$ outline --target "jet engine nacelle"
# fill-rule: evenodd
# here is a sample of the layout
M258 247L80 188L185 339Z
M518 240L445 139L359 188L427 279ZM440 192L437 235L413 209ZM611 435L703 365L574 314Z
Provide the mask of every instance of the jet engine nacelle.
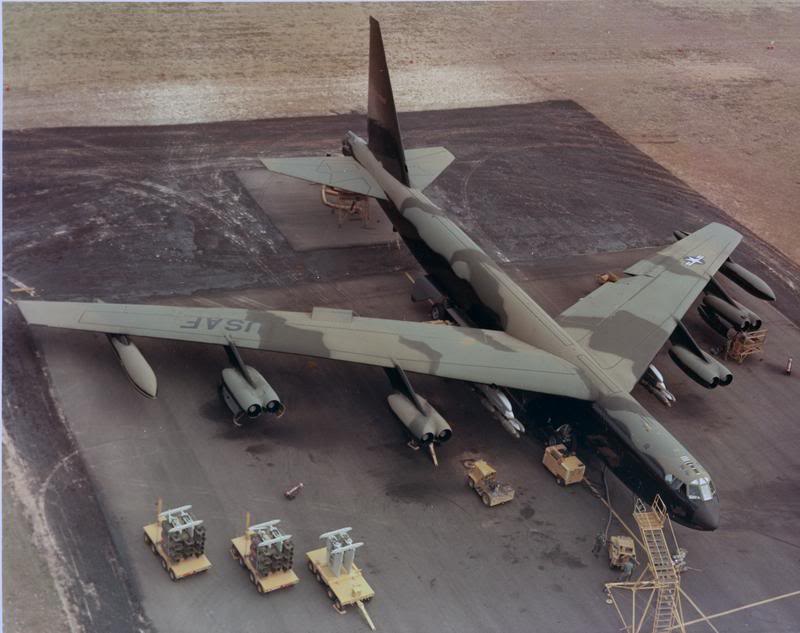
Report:
M707 294L703 299L704 305L726 321L730 323L732 327L738 331L752 331L757 330L761 327L762 323L761 319L754 313L747 308L736 302L731 303L713 294Z
M272 387L260 373L250 366L244 366L251 380L252 384L248 382L239 370L234 368L227 368L222 371L221 395L237 420L245 415L251 418L257 418L263 412L267 412L279 417L285 412L285 407Z
M416 394L423 411L418 410L407 396L396 392L389 395L387 399L391 409L413 436L423 444L434 442L443 443L452 437L452 429L442 416L430 405L426 399Z
M156 398L157 392L157 380L153 370L136 345L126 335L108 335L109 340L126 374L139 392L149 398Z
M702 357L682 345L673 345L669 350L669 354L673 361L691 378L701 385L710 389L720 385L725 386L730 384L733 379L733 375L726 367L701 350Z

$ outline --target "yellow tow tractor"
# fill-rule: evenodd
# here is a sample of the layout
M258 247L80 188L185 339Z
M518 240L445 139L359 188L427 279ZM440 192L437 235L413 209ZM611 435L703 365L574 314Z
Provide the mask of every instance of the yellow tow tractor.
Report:
M477 493L485 505L490 507L504 503L513 499L515 494L514 488L507 484L500 484L496 479L496 470L484 460L477 460L470 469L467 478L467 485Z
M291 535L283 534L277 526L280 520L274 520L250 526L250 513L247 512L245 522L245 533L241 536L232 539L230 552L239 565L248 571L250 581L262 595L297 584L300 580L292 569L294 547Z
M567 454L567 447L563 444L558 444L546 447L544 454L543 461L544 466L555 476L558 484L564 486L578 483L583 480L585 470L585 466L576 456Z
M333 602L334 609L341 614L345 613L345 607L355 603L371 630L377 630L364 605L374 597L375 592L365 580L361 571L354 563L355 551L365 543L354 543L349 535L352 528L347 527L322 534L319 539L326 541L326 546L306 553L308 568L325 588L328 596Z
M191 505L183 506L162 512L162 500L158 499L157 505L156 522L144 526L144 542L160 560L162 568L167 572L172 582L186 577L206 571L212 566L204 552L205 538L205 526L190 513Z

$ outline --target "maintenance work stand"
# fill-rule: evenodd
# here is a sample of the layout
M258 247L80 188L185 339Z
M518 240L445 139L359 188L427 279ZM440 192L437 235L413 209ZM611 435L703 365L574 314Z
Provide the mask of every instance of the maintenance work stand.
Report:
M209 570L212 565L204 553L205 529L198 530L204 521L194 519L190 512L192 505L183 506L162 512L162 502L160 498L157 503L156 522L144 526L144 541L154 555L159 557L162 568L166 571L173 582ZM182 546L183 555L178 556L176 544ZM184 546L189 545L191 549Z
M546 447L543 458L543 464L556 478L557 483L562 486L572 485L583 480L585 470L585 466L575 455L568 455L567 449L564 444L558 444Z
M354 543L349 535L352 528L347 527L322 534L319 539L326 541L326 546L306 553L308 568L325 588L328 596L333 602L334 609L341 614L345 613L345 607L355 603L371 630L376 630L373 622L364 605L376 595L364 578L362 572L355 564L355 551L365 543Z
M277 590L290 587L298 583L299 579L292 569L293 559L292 535L283 534L277 526L280 520L273 520L250 526L250 513L247 512L245 522L245 533L241 536L232 539L230 553L239 565L248 571L250 581L255 587L259 594L264 595Z
M682 633L686 630L681 599L682 591L680 585L679 566L685 566L685 550L679 550L679 556L672 555L664 533L665 525L672 531L666 506L658 494L650 507L637 497L634 508L634 518L639 527L643 548L648 558L647 566L635 581L605 583L607 601L614 606L626 632L631 633L644 632L646 624L651 623L650 633L669 633L676 631Z

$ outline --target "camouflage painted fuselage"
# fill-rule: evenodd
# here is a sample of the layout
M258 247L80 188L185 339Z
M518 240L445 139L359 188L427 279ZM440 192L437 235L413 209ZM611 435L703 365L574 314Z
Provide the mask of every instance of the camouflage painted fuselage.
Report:
M711 499L690 499L685 485L669 486L669 479L678 484L709 478L707 472L673 436L599 365L588 351L580 345L491 259L473 240L421 192L403 184L387 171L361 138L350 132L344 139L354 158L372 175L389 199L378 201L413 255L438 287L469 321L473 326L504 331L513 337L567 361L576 367L592 395L593 405L583 408L585 420L580 426L583 433L594 445L599 455L630 488L649 502L659 492L677 521L698 529L714 529L718 526L719 503L715 493Z

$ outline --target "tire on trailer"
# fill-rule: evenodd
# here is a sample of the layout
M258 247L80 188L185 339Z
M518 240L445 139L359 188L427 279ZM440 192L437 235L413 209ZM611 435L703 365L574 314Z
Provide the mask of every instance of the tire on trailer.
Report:
M166 571L168 570L168 565L166 559L163 557L161 557L161 564L162 568Z
M251 570L249 573L249 578L251 583L255 585L256 583L256 579L255 575Z
M315 573L315 568L313 563L310 559L307 563L307 566L310 572Z
M256 588L258 593L262 595L265 595L266 593L261 584L262 583L256 583Z
M168 572L170 578L173 582L177 582L178 579L175 574L174 570L170 569Z
M331 587L330 586L326 586L326 593L330 600L334 601L336 600L336 596Z
M490 504L490 499L487 493L482 493L481 495L481 499L484 504L484 505L489 506Z

